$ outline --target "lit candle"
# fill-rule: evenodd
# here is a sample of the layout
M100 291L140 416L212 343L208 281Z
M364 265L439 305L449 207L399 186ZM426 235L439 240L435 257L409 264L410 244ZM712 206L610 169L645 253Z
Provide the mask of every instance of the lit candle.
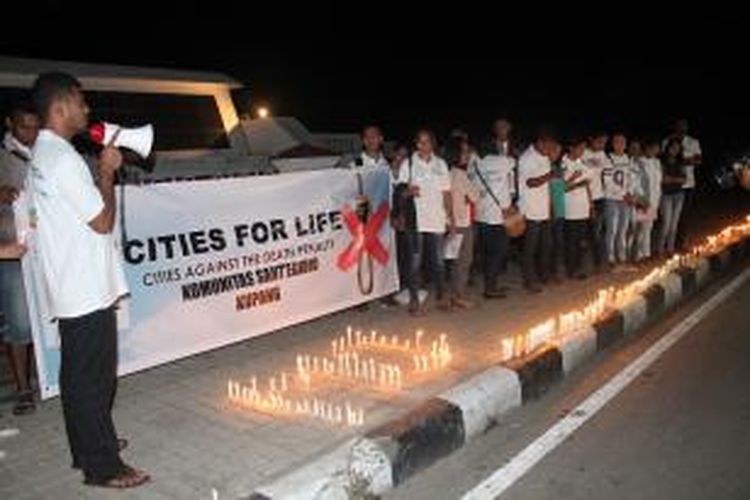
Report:
M287 376L285 372L282 372L281 377L281 389L284 393L285 392L288 390L287 380Z
M356 344L358 347L361 343L362 339L362 334L361 330L357 330L355 335L356 337Z
M373 331L372 329L370 337L370 342L371 344L375 344L376 342L377 333L374 329Z
M350 349L352 345L352 330L351 326L348 326L347 329L347 345Z
M415 347L418 351L420 348L420 344L421 336L422 338L424 332L421 330L417 330L415 334Z

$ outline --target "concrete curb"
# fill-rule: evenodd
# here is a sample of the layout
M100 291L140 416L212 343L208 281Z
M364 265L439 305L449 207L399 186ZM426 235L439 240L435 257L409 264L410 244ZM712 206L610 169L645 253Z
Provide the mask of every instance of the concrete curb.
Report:
M544 345L531 354L485 370L471 377L436 397L430 398L408 413L381 426L269 484L257 489L250 498L254 500L307 499L325 500L350 498L352 492L359 491L381 494L398 485L495 425L499 417L509 410L541 396L550 385L622 339L634 334L719 277L728 273L736 265L750 257L750 238L745 238L714 255L700 260L695 268L681 268L663 278L622 309L610 311L606 317L566 338L559 346Z

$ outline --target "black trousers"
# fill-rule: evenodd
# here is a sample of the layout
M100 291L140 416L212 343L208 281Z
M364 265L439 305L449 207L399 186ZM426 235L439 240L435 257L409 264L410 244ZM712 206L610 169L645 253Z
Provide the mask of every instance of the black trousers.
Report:
M565 265L567 276L571 278L583 271L582 264L583 266L584 250L582 244L587 234L590 222L587 218L583 220L565 220Z
M542 284L550 278L550 267L552 244L551 224L549 220L541 221L527 220L524 238L522 265L522 273L525 287L532 286L538 284L541 280Z
M688 247L689 232L688 228L691 222L693 213L695 209L695 188L690 188L688 189L683 189L684 197L681 214L678 224L676 239L676 248L680 251L686 251Z
M480 244L482 249L481 252L484 265L484 293L496 291L498 277L503 272L505 264L508 245L508 237L506 231L505 226L500 224L494 224L478 223Z
M65 425L74 467L81 469L87 479L108 479L120 473L123 467L118 451L117 436L111 414L116 388L117 350L117 332L114 306L79 317L59 320L62 352L60 375L60 386Z

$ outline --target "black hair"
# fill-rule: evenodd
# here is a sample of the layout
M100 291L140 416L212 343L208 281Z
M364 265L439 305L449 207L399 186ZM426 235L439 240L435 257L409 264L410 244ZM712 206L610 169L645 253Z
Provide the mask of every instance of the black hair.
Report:
M444 159L451 169L459 164L461 155L461 149L463 144L468 144L468 141L462 137L452 136L447 141L445 146Z
M54 102L68 97L77 90L82 88L80 82L74 77L69 74L61 72L47 72L38 76L32 87L32 100L37 113L45 122L48 117L50 108Z
M32 115L37 116L36 110L28 97L22 99L15 102L12 107L8 116L12 119L19 118L26 115Z
M382 130L379 125L373 124L368 124L364 126L363 126L361 130L360 135L363 138L365 134L369 129L373 129L377 130L378 134L382 136L383 134Z

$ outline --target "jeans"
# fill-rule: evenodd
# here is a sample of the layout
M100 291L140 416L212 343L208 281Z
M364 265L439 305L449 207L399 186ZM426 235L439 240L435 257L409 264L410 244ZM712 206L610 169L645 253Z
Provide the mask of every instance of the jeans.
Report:
M444 235L441 233L432 233L420 232L415 235L415 246L412 256L411 277L409 286L410 300L414 303L418 302L418 296L421 267L424 259L427 263L436 288L436 295L438 300L442 299L444 295L445 281L445 267L443 253L443 243Z
M605 199L593 200L592 211L592 215L588 222L588 229L587 233L588 245L592 254L593 263L595 270L599 270L605 258L605 220L604 213Z
M681 212L677 226L675 244L675 248L683 251L686 249L688 241L688 236L687 226L695 207L695 188L690 188L688 189L683 189L683 200Z
M583 264L584 252L582 244L590 224L590 220L586 219L580 220L566 220L564 229L565 237L565 266L567 277L572 278L583 272Z
M474 228L471 226L463 228L456 228L457 233L462 235L462 239L458 257L453 264L450 283L451 287L451 291L454 298L463 298L466 294L466 290L474 252Z
M496 224L478 223L482 257L484 264L484 293L491 293L497 291L497 282L499 275L503 272L505 263L508 246L508 237L504 225Z
M605 207L605 235L607 260L611 264L618 262L623 263L627 261L627 241L628 231L632 217L632 209L625 201L617 200L606 200Z
M66 430L74 466L80 467L87 479L108 479L123 471L118 449L117 436L111 414L116 389L117 349L117 332L114 306L79 317L59 319L61 345L60 391Z
M531 287L536 285L540 282L546 282L550 275L551 241L551 226L549 220L541 221L527 220L524 238L522 264L522 273L525 287Z
M654 220L642 220L636 222L635 249L635 257L637 261L643 260L651 257L651 235L653 228Z
M659 256L666 253L673 253L675 249L677 230L681 214L684 197L683 192L672 194L663 194L660 206L660 215L662 219L662 224L657 247Z
M27 345L32 343L31 327L20 261L15 260L0 261L0 308L5 318L5 328L0 336L8 343L15 345Z

